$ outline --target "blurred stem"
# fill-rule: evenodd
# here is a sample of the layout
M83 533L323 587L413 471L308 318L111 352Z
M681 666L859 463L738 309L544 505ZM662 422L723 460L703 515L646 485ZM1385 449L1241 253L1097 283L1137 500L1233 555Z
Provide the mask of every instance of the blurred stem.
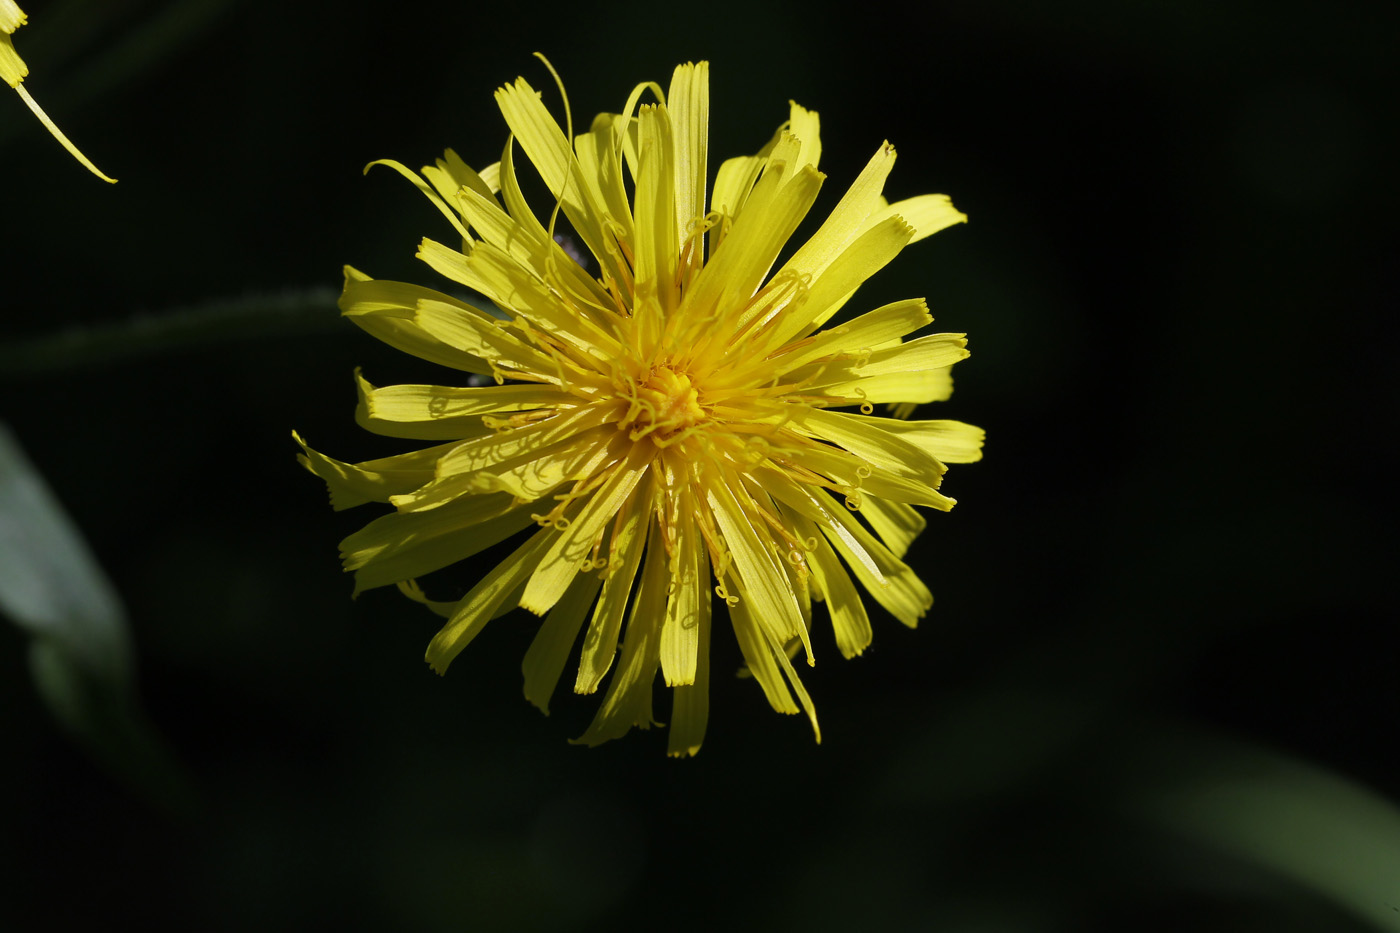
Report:
M72 370L95 365L115 363L236 339L331 332L342 325L336 309L337 292L329 288L313 288L277 294L218 300L152 315L142 315L123 322L71 328L55 334L20 340L6 340L0 347L0 376L17 376Z

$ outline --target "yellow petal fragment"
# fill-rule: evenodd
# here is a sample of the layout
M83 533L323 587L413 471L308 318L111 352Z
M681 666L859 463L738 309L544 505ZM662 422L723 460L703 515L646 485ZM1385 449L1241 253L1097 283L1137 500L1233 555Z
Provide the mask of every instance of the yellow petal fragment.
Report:
M419 189L460 234L467 243L471 243L473 240L457 213L449 205L442 195L437 191L428 182L401 163L391 159L379 159L371 162L365 166L364 172L368 173L371 168L381 165L390 168Z
M117 180L105 174L99 169L67 137L33 98L21 82L11 84L26 105L49 131L54 138L82 165L95 175L106 182L115 184ZM13 47L8 36L0 36L0 68L6 65L7 52L13 52ZM12 61L6 69L12 76L14 72ZM19 76L21 80L25 72L20 71ZM19 61L16 55L13 61Z
M809 110L793 101L789 101L790 113L787 130L799 143L796 165L818 167L822 150L819 114L815 111Z
M854 381L858 378L895 373L921 373L937 369L945 369L969 356L964 334L932 334L885 349L876 350L867 355L863 354L853 359L814 363L786 374L786 378L796 380L811 378L825 386L837 381Z
M867 228L875 226L892 216L900 217L916 230L910 242L916 242L957 223L967 222L968 216L954 208L949 197L940 193L918 196L893 203L871 214L865 224Z
M913 508L905 503L888 500L875 496L862 497L861 513L895 556L903 558L912 542L926 528L926 520Z
M830 519L820 524L822 532L846 561L861 582L876 600L906 626L913 628L933 604L932 594L914 572L878 541L844 508L837 505L825 491L816 489L812 493ZM871 573L870 560L879 569Z
M880 466L872 466L870 462L845 450L822 444L807 444L784 448L783 455L785 459L814 473L828 477L852 499L853 507L858 507L860 494L864 493L907 503L932 507L947 511L955 505L955 500L938 493L932 484L923 479L902 476Z
M442 618L449 619L453 616L460 602L437 601L429 599L415 579L398 582L397 588L404 595L413 601L425 606L432 612Z
M579 574L564 595L545 617L522 662L525 698L547 715L549 701L557 685L583 622L597 595L600 584L599 576L592 574Z
M503 250L487 242L479 242L468 256L429 239L423 239L417 256L437 272L480 292L502 307L515 312L543 331L564 339L577 348L600 358L615 357L620 351L615 339L589 318L559 299L561 294L552 290Z
M711 200L711 208L723 218L721 226L712 234L709 255L715 255L724 237L740 214L766 163L766 156L756 155L735 157L723 161L718 172Z
M0 37L0 77L11 87L18 88L23 80L28 74L27 66L14 48L12 40L7 29Z
M516 370L550 382L557 382L558 364L539 350L527 345L506 331L499 320L478 314L463 314L458 304L424 299L418 302L411 321L417 332L456 350L462 356L470 355L489 362L480 364L486 373L493 373L490 364L509 370Z
M7 33L12 33L22 26L27 22L27 16L13 0L0 0L0 32Z
M791 663L788 653L782 644L773 640L773 635L770 631L765 633L770 640L769 647L774 657L796 694L802 709L808 716L813 729L815 742L820 745L821 737L820 728L816 716L814 704Z
M784 127L780 127L760 151L754 155L737 157L725 160L720 167L711 199L711 210L724 219L711 236L709 254L715 255L723 238L741 213L773 150L786 132Z
M449 148L445 151L443 159L435 160L435 166L423 166L422 173L446 203L453 204L458 193L464 189L472 190L490 199L494 192L482 177L465 163L455 151Z
M530 538L508 557L487 574L460 602L456 613L431 641L425 655L426 660L435 672L443 674L454 658L478 634L495 611L529 574L540 556L548 546L553 529L542 529Z
M633 236L633 223L631 209L623 182L620 154L620 138L614 126L614 115L599 114L589 132L575 138L575 153L580 166L581 177L593 201L603 207L605 224L612 232L613 239L631 243Z

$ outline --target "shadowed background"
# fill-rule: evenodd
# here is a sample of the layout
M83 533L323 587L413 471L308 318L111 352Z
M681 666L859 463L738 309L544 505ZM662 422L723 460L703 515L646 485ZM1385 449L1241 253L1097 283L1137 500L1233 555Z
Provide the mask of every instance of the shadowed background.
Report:
M1394 726L1400 707L1389 578L1396 561L1385 471L1397 407L1388 319L1395 306L1395 11L1360 3L932 3L913 19L869 6L559 6L508 13L460 3L372 4L30 0L16 44L32 69L26 87L118 186L104 186L65 156L13 96L0 95L0 169L8 187L0 237L0 414L79 528L127 607L143 714L165 749L147 769L93 756L56 724L33 687L25 632L0 625L1 929L65 929L113 918L210 930L756 928L1012 931L1400 929L1400 819L1379 799L1400 797ZM409 448L354 427L353 367L377 384L442 380L444 371L390 350L339 318L333 302L345 262L378 277L435 284L413 253L420 237L451 238L443 218L393 172L360 170L379 157L421 166L450 145L475 167L498 160L506 132L490 92L521 73L562 113L538 49L564 76L577 126L686 59L712 62L710 163L760 148L796 100L823 117L823 217L884 138L899 147L890 198L945 191L972 220L909 248L851 301L853 310L925 295L940 329L970 334L953 397L918 414L987 427L986 460L950 468L942 490L960 500L909 552L938 602L916 632L873 607L874 647L846 663L823 626L805 677L824 727L819 747L803 719L774 715L717 624L709 733L695 761L666 760L664 731L637 732L593 751L573 746L599 700L558 692L546 719L521 697L519 663L538 623L520 611L491 624L440 679L421 660L438 619L387 589L351 601L335 543L379 512L331 513L321 483L295 465L292 428L328 454L356 462ZM439 582L460 592L491 564L479 559Z

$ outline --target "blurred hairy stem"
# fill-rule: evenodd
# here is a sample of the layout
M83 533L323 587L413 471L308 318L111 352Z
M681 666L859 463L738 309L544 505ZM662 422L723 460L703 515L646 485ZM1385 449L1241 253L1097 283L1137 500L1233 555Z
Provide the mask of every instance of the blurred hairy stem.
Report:
M124 321L68 328L60 332L23 339L6 339L0 346L0 376L15 376L72 370L94 365L114 363L236 339L332 332L342 324L336 308L337 290L321 287L211 301L155 314L143 314Z

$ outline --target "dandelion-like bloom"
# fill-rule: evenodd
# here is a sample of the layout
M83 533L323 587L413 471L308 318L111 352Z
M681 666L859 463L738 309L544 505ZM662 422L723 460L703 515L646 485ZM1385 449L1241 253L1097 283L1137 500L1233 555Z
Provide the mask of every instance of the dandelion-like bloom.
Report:
M575 692L593 693L615 666L599 711L580 741L592 745L653 724L652 688L658 670L673 693L669 752L683 756L699 750L706 723L712 589L722 599L747 667L775 710L817 717L791 660L800 652L812 663L813 602L823 602L842 655L857 656L871 641L871 624L853 577L893 615L911 628L932 604L932 595L901 558L925 524L915 505L947 510L955 503L937 491L948 463L979 459L983 430L960 422L871 417L875 403L909 407L949 396L949 366L967 356L963 334L908 335L932 321L923 300L899 301L824 328L860 285L908 244L966 218L940 194L887 203L880 194L896 153L884 143L817 232L772 276L769 271L820 189L818 116L793 103L789 120L759 153L724 161L707 200L708 67L678 66L666 93L653 82L636 87L621 114L602 114L579 136L562 130L523 77L497 91L496 99L512 134L498 163L476 173L452 152L419 175L388 161L427 195L461 235L460 249L423 239L417 256L449 280L486 296L505 313L499 318L443 293L347 271L341 310L370 334L423 359L493 379L495 385L376 387L359 377L359 422L376 433L441 443L416 452L350 466L304 447L303 464L328 483L335 509L378 500L396 508L341 543L345 569L356 574L356 592L393 583L449 620L427 648L427 662L440 673L490 620L517 606L545 617L523 663L525 696L544 711L583 630ZM532 528L536 529L459 601L430 601L414 580ZM559 200L542 223L524 201L515 164L517 143ZM597 262L597 277L568 255L552 234L560 210Z
M23 86L24 79L28 74L28 68L14 48L12 34L27 22L27 16L13 0L0 0L0 77L16 91L25 103L64 148L94 174L106 181L115 183L116 179L111 178L102 173L62 132Z

